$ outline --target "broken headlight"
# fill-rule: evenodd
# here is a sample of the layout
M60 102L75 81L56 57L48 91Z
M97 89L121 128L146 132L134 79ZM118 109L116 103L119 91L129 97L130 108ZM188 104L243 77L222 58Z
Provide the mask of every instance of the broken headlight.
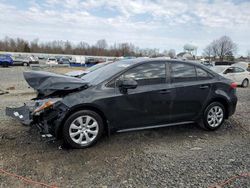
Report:
M62 99L60 98L50 98L52 99L40 100L42 101L37 101L37 104L35 110L32 112L37 115L44 111L46 109L52 108L56 102L60 101Z

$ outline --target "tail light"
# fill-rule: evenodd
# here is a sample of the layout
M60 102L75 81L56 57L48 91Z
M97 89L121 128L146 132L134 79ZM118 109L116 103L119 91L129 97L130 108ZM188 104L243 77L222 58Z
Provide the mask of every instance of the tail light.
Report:
M237 83L234 82L233 81L230 85L231 88L236 89L237 87Z

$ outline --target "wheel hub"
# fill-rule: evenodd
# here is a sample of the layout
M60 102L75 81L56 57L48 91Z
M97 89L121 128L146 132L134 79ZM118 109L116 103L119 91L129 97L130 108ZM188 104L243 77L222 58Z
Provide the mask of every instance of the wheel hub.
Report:
M71 124L69 128L69 133L70 137L75 143L83 145L87 145L88 144L94 140L98 134L99 128L99 126L97 122L93 117L86 115L85 116L81 116L75 119Z
M218 127L221 123L223 120L223 115L224 117L223 110L220 106L215 106L213 107L209 110L209 111L207 115L207 120L208 124L212 127Z

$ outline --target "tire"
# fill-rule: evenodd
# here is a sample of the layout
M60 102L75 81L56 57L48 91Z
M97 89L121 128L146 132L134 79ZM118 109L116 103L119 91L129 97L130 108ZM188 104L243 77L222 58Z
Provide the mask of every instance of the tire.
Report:
M3 62L2 66L4 67L8 67L8 65L9 67L8 62Z
M247 88L249 84L249 83L248 79L244 79L242 82L241 86L244 88Z
M25 62L23 62L23 66L29 66L29 63Z
M199 122L199 125L204 129L211 131L218 129L223 123L225 119L225 108L221 103L217 102L213 102L207 106L203 114L203 116L201 122Z
M66 144L73 148L81 149L89 147L93 145L99 140L103 133L104 127L103 121L100 115L93 111L87 110L81 110L70 115L63 126L63 139ZM86 125L86 124L88 120L88 125Z

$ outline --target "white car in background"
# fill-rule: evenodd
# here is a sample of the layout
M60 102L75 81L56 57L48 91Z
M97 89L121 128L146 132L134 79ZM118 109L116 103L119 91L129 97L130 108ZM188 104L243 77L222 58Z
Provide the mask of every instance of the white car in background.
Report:
M47 59L46 64L51 65L57 65L58 63L56 58L52 57L51 57Z
M245 88L249 86L250 76L250 72L249 72L245 69L243 67L237 66L213 66L215 67L211 67L210 69L226 78L230 79L235 82L239 85Z

